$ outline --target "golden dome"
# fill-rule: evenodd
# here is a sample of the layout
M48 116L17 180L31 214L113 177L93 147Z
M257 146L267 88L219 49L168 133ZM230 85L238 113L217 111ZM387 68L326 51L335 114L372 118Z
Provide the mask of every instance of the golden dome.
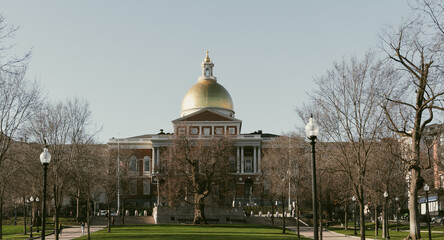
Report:
M185 95L182 102L181 117L197 111L204 108L210 107L219 112L223 113L232 117L234 117L233 103L230 95L226 89L221 85L217 83L216 77L213 76L213 69L214 65L211 61L209 57L208 50L204 59L201 65L202 67L202 76L198 78L198 82L190 88Z
M233 113L234 111L233 106L233 102L231 97L227 90L221 85L217 83L214 79L199 79L199 81L188 90L183 99L182 104L181 115L183 116L207 107L217 108L221 110L228 110L228 112Z

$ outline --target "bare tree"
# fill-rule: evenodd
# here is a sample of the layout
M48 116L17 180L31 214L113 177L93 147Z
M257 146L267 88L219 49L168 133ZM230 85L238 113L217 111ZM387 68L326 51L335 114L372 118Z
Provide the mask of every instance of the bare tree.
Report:
M305 149L307 144L303 138L294 133L292 133L275 139L270 143L270 147L264 152L263 163L264 174L265 180L271 185L270 194L273 196L277 196L282 203L282 213L284 215L286 198L291 194L296 200L295 204L297 208L295 212L297 216L297 232L299 235L299 203L300 199L307 195L308 188L307 187L308 183L303 180L308 178L309 171L308 167L305 163L306 159ZM283 219L283 233L285 233L285 216Z
M0 214L2 214L3 199L5 188L9 178L15 174L14 169L18 169L12 156L8 156L10 148L16 141L17 134L19 133L20 129L30 118L40 103L40 91L38 87L35 83L28 82L24 77L25 73L25 69L20 69L14 72L0 71ZM1 220L0 218L0 240L1 238Z
M19 28L16 26L6 24L5 18L0 14L0 72L7 73L13 73L19 72L26 68L29 61L31 55L31 51L27 51L27 52L20 56L15 55L9 52L13 48L15 44L10 42L14 39L15 35Z
M372 160L369 164L368 178L367 178L365 183L368 196L368 201L372 203L369 207L374 211L375 225L375 234L377 237L379 222L378 224L379 209L382 208L384 201L383 193L387 192L392 203L397 196L399 200L404 201L404 196L407 186L405 181L405 177L407 169L404 162L402 160L400 143L396 137L388 137L379 140L375 146L375 150L372 154ZM383 233L385 230L385 221L383 221Z
M421 175L421 171L431 167L431 158L421 159L422 148L421 144L426 126L434 121L435 117L444 110L444 92L443 58L444 34L441 27L443 23L442 17L443 12L442 3L425 0L419 2L420 16L404 22L397 28L388 28L382 36L383 48L387 54L389 59L399 67L398 71L400 75L398 80L391 79L387 81L385 91L381 95L385 101L382 106L389 121L391 129L402 137L406 147L404 153L408 165L409 187L410 239L420 239L420 227L418 223L419 216L417 199L419 189L423 187L424 180Z
M78 169L83 167L82 163L78 164L83 158L82 152L89 143L90 145L96 132L90 124L91 114L87 102L77 99L52 104L48 103L44 105L35 117L26 132L33 140L42 144L46 141L49 145L49 150L52 156L51 162L48 168L49 172L49 183L52 187L52 196L54 201L55 223L57 227L55 233L57 240L59 236L59 217L64 197L69 193L78 181L76 181L76 176Z
M231 140L225 137L206 139L202 139L183 135L179 135L173 140L173 144L166 151L163 158L166 164L163 174L163 178L168 186L169 202L182 201L188 193L191 195L192 199L185 200L190 204L194 205L194 217L193 224L206 224L207 222L205 215L205 199L217 190L217 195L222 195L227 194L223 190L230 179L228 173L230 172L229 165L229 159L234 155L233 144Z
M94 144L88 141L88 143L78 148L76 152L76 161L79 166L75 171L77 172L77 180L80 184L79 187L82 191L86 200L87 205L86 210L87 234L87 240L91 239L90 225L91 213L91 199L95 193L99 193L102 189L100 184L102 180L104 174L99 173L103 170L103 165L106 161L107 155L107 149L105 145Z
M117 188L119 188L120 200L122 202L121 209L117 209L119 212L121 222L125 225L125 199L129 194L130 181L134 179L134 172L129 168L130 162L130 157L136 155L136 152L132 149L109 149L107 155L106 159L104 159L101 174L101 178L100 185L105 195L107 211L110 212L112 203L117 197ZM107 219L108 232L111 232L111 218L109 213ZM119 170L117 165L117 164L119 164Z
M6 24L4 17L0 13L0 216L2 216L2 208L4 201L4 197L6 185L10 177L14 175L16 170L19 169L17 162L9 154L10 147L16 142L20 128L27 122L34 111L40 103L40 89L36 83L30 82L25 79L26 68L30 57L30 51L20 56L13 55L10 51L14 46L13 40L18 29L18 27ZM0 239L2 239L2 218L0 218Z
M339 163L342 169L350 179L360 207L360 220L361 226L365 226L364 209L364 186L368 166L374 146L380 136L384 120L384 114L379 106L378 91L382 86L383 80L394 78L393 71L385 68L384 62L378 61L374 54L368 52L363 59L359 60L353 57L349 61L343 60L337 64L323 76L314 80L319 87L311 96L312 102L316 106L321 132L320 140L332 143L338 151L331 152L330 157ZM304 117L308 114L303 108L298 111L303 119L309 119ZM361 239L365 240L365 229L361 227Z

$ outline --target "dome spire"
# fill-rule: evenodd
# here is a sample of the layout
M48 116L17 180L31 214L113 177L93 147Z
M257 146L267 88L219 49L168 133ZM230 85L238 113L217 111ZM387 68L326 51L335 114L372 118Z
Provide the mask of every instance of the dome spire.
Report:
M210 58L209 57L209 52L207 49L206 54L206 56L204 60L204 62L211 62Z
M209 52L207 49L206 54L206 58L205 56L204 60L201 65L202 67L202 76L198 79L202 79L216 81L216 77L213 76L213 69L214 65L211 61L210 57L209 56Z

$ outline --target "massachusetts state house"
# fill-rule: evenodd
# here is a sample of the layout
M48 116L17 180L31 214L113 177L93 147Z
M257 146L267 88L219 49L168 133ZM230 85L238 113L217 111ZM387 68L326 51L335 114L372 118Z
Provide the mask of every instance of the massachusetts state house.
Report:
M110 149L130 152L127 167L131 176L125 196L125 203L137 208L154 206L157 200L158 183L156 175L162 168L163 164L161 154L172 142L174 135L181 134L186 134L200 138L210 138L214 136L228 135L233 141L237 152L230 162L234 170L231 174L235 176L236 182L236 194L236 204L258 204L264 189L261 165L261 160L263 156L263 151L271 140L278 135L262 133L261 130L251 133L242 133L242 120L235 118L234 104L230 94L217 80L213 73L214 64L207 53L201 65L202 74L194 85L186 92L182 102L180 117L172 121L174 133L164 133L162 129L157 133L125 138L111 139L107 143Z

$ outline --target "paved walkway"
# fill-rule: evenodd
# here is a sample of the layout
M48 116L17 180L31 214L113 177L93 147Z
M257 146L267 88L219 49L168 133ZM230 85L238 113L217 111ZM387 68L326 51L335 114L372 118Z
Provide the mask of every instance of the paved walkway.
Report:
M323 239L328 240L353 240L360 239L360 237L350 236L333 232L332 231L324 230L323 233ZM300 235L305 236L303 237L313 238L313 228L311 227L300 227ZM287 229L289 229L294 232L297 232L297 228L295 226L287 227ZM365 238L368 239L370 240L370 238Z
M79 226L77 227L67 227L62 230L62 234L60 235L59 236L59 240L69 240L77 238L87 234L87 227L84 228L84 234L82 234L81 227ZM100 230L106 227L106 226L99 225L95 225L90 227L90 232L92 233ZM55 235L53 233L52 235L48 235L45 239L51 240L55 239Z

